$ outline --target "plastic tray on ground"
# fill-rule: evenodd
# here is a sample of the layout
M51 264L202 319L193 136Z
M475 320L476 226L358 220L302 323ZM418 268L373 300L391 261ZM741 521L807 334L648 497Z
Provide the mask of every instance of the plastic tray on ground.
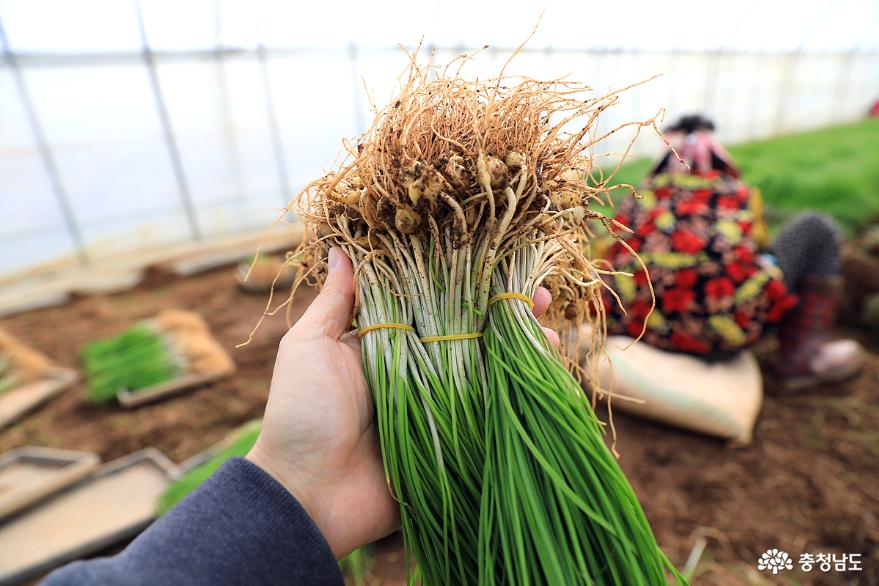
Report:
M123 407L130 408L137 407L181 392L188 389L215 381L223 377L226 373L210 373L206 374L189 374L155 385L135 391L125 389L118 392L116 396L118 401Z
M42 379L28 383L0 395L0 430L11 424L26 414L74 383L78 377L78 373L72 369L56 368L49 373Z
M186 310L168 309L141 323L153 328L162 335L174 354L184 358L180 373L173 379L135 390L123 388L117 392L116 397L120 405L126 408L132 408L170 396L191 388L207 384L228 376L235 371L235 363L220 343L211 333L209 327L203 318L197 314Z
M100 457L93 453L42 447L23 447L6 453L0 457L0 521L25 509L78 481L92 473L100 463Z
M0 524L0 585L14 584L40 575L68 561L101 552L107 548L131 538L146 527L155 519L155 501L167 487L176 470L172 462L153 447L130 454L106 464L94 475L83 479L41 504Z

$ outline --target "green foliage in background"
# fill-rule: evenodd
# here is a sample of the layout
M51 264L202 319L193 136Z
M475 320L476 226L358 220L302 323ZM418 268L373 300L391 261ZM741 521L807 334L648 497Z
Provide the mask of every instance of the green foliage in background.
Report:
M371 552L371 546L364 546L354 551L339 561L340 567L343 573L351 578L354 586L365 586L366 582L366 577L373 563L373 558Z
M204 481L227 460L233 457L242 457L246 455L255 443L261 428L261 421L255 421L244 425L237 432L235 439L224 449L204 463L183 474L179 479L166 489L164 493L160 495L157 505L157 515L163 515L200 485Z
M835 217L849 234L857 233L874 221L879 220L879 119L870 119L862 122L737 145L729 149L741 168L746 182L761 189L770 223L777 224L801 210L812 209L823 211ZM643 158L625 164L613 182L637 185L644 179L653 162ZM615 202L625 195L621 190L614 194Z
M89 400L94 403L105 403L115 398L117 392L123 389L135 390L145 388L175 378L179 370L169 353L166 343L160 335L152 329L143 325L135 325L116 337L88 344L82 351L82 359L88 382L86 390Z
M247 423L238 429L234 438L230 444L206 462L185 473L159 496L156 507L157 515L164 515L193 491L221 466L224 462L233 457L244 457L254 445L259 435L261 428L261 421L257 420ZM338 562L343 572L352 578L355 586L365 585L365 577L372 564L372 559L367 546L356 550Z

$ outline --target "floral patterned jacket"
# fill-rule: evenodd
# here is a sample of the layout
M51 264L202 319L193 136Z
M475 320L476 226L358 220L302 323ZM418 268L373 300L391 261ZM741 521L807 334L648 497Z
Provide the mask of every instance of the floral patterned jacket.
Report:
M632 229L632 233L621 233L620 237L641 259L648 269L655 293L656 305L653 313L647 275L635 256L620 241L613 244L608 257L615 270L630 273L634 276L614 275L612 286L625 308L625 313L611 294L605 293L605 300L610 332L637 337L644 331L643 341L661 349L720 358L752 345L761 337L767 325L777 323L797 301L787 290L779 270L767 256L759 254L755 239L763 221L754 214L754 191L737 179L713 171L701 174L661 174L650 178L639 191L641 198L626 198L615 219Z

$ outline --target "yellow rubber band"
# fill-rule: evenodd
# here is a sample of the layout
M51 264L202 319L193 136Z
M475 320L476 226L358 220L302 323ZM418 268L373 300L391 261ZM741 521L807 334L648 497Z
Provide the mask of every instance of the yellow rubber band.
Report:
M357 335L360 337L370 332L383 329L396 329L415 332L415 328L410 325L401 323L380 323L364 327L357 330ZM420 339L423 343L473 339L482 337L483 333L465 333L461 334L455 334L424 337Z
M360 337L370 332L383 329L396 329L415 332L415 328L410 325L401 323L378 323L358 329L356 334Z
M513 299L520 300L528 304L531 309L535 308L533 299L524 294L513 292L507 292L505 293L500 293L495 295L488 300L488 304L489 306L495 302L500 300L507 299Z
M466 340L479 338L483 335L480 331L475 333L468 333L433 336L429 336L420 338L420 342L426 343L444 341Z

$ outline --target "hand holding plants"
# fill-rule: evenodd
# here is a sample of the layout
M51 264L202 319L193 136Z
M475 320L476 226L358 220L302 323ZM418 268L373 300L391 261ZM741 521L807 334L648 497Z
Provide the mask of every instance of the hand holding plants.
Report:
M351 262L339 248L330 251L329 274L321 292L299 321L291 328L281 341L260 437L247 458L268 472L295 496L321 531L338 560L363 544L377 540L393 531L399 524L399 509L389 490L382 464L375 425L373 405L362 370L359 338L350 329L354 298L354 282ZM539 287L535 296L535 316L545 312L550 302L548 290ZM547 336L557 344L556 333L547 329Z
M329 258L330 273L321 292L302 317L282 339L275 365L270 394L259 439L247 457L269 473L295 496L324 535L338 560L361 545L376 540L393 531L399 522L398 506L388 490L374 426L372 403L362 371L359 339L349 334L354 298L353 270L350 262L340 250L334 249Z

